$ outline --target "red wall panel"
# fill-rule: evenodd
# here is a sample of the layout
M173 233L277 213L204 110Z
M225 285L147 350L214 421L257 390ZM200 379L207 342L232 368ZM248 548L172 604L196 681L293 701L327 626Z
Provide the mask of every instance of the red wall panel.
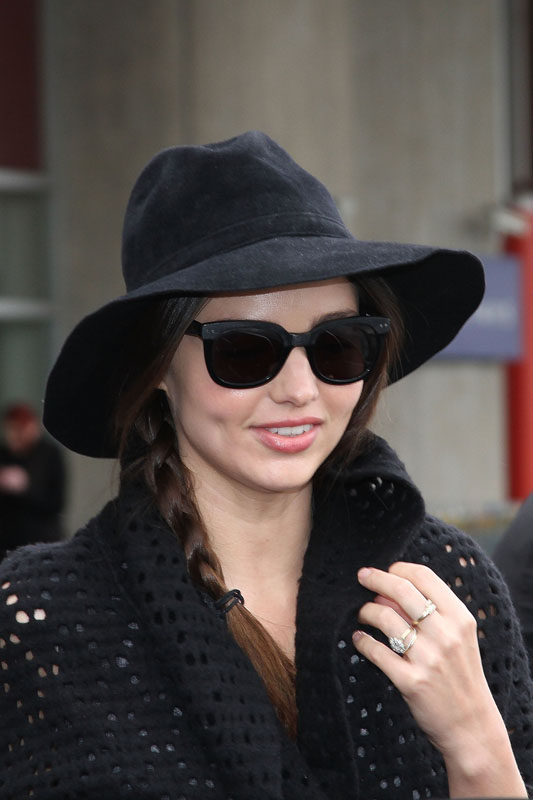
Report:
M0 0L0 167L27 169L37 169L41 167L39 125L38 36L37 32L38 0Z

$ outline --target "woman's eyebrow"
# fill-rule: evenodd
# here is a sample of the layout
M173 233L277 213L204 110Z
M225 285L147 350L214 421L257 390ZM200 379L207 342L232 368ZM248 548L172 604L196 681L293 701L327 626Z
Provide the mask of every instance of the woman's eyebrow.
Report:
M355 308L351 308L327 313L313 319L313 327L324 322L356 316L359 314L358 310Z

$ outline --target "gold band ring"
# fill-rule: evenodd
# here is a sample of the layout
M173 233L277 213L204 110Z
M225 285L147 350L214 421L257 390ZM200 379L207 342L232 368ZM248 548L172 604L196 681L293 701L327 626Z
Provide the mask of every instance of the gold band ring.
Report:
M437 609L435 603L428 598L426 600L424 609L421 615L416 619L411 621L412 626L416 626L423 620L427 617L434 613Z

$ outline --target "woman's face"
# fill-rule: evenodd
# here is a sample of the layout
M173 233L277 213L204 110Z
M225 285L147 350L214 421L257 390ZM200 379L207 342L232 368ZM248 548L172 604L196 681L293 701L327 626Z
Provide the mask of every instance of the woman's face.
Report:
M161 387L166 391L175 423L181 458L200 482L205 481L220 488L231 485L236 489L250 489L261 493L297 491L308 485L318 468L339 442L362 392L363 382L344 385L327 384L314 376L303 348L293 348L279 374L267 384L255 388L231 389L216 384L208 374L203 353L203 342L198 338L186 334L177 349ZM201 322L228 320L262 320L278 323L290 332L306 332L328 315L351 316L357 313L357 301L354 287L345 278L247 294L216 297L209 300L196 318ZM303 426L303 432L293 431Z

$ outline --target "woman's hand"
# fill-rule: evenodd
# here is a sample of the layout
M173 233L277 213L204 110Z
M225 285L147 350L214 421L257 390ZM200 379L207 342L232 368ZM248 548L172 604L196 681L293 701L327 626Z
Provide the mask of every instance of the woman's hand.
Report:
M448 586L429 568L418 564L397 562L387 572L374 568L362 568L357 575L360 583L376 595L375 600L364 605L359 613L359 622L378 628L388 637L398 639L409 647L403 656L361 631L354 632L353 641L358 651L387 675L404 697L416 721L445 759L451 797L470 796L528 797L515 761L504 723L485 679L478 645L476 620ZM427 603L428 599L437 607L434 611Z

